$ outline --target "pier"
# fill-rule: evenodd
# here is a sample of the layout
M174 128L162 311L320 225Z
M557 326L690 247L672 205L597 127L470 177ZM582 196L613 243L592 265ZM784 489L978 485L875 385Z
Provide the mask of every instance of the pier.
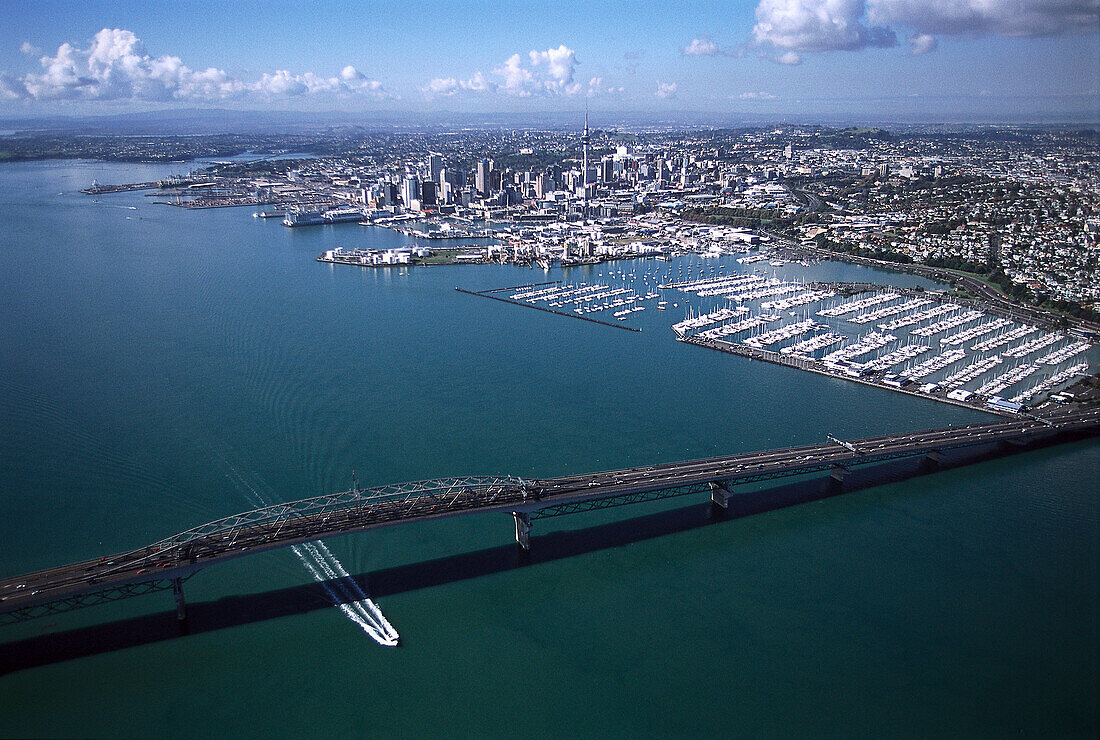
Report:
M605 326L636 332L642 331L637 328L609 322L575 313L571 313L533 304L529 302L523 302L504 295L496 295L500 293L510 292L519 289L533 287L529 285L523 285L477 292L457 287L456 291L469 295L484 297L523 307L529 308L565 317L586 321Z
M922 398L931 399L945 403L997 415L1010 416L1008 412L989 406L976 396L963 400L948 397L944 394L921 392L889 384L882 380L855 373L842 372L815 359L732 343L698 335L680 338L682 342L748 358L776 364L895 392Z
M706 494L718 508L727 508L742 484L824 472L842 487L845 470L905 458L925 458L936 463L946 451L967 448L988 448L1007 455L1035 445L1093 436L1100 432L1100 409L1069 411L1043 418L1027 417L963 426L845 440L823 435L823 442L803 446L547 479L527 479L502 476L441 479L347 491L255 509L212 521L131 551L0 580L0 622L10 623L163 590L172 590L180 619L187 617L182 584L199 570L240 557L339 535L362 532L381 527L476 513L504 513L513 517L517 544L524 549L531 548L535 521L542 518L694 494Z

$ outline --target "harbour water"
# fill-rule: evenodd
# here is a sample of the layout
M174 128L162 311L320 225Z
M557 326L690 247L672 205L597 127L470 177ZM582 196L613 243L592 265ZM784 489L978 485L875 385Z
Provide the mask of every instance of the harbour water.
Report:
M360 576L403 640L400 649L383 649L340 611L302 590L313 578L290 550L246 558L196 575L186 586L196 625L191 635L174 638L171 596L163 593L1 629L0 647L46 634L69 635L33 666L0 657L0 735L257 736L305 734L590 736L776 734L1096 735L1100 582L1100 445L1084 441L724 522L708 523L699 502L679 500L536 522L530 565L513 558L511 519L489 515L395 528L326 542L348 573ZM413 241L395 231L349 224L290 230L241 208L193 212L150 203L140 192L93 197L76 192L92 183L152 180L181 168L49 161L0 166L0 317L0 571L8 575L131 548L265 500L289 500L364 485L465 474L558 475L959 423L990 418L981 413L683 345L668 330L679 314L649 310L631 316L632 333L459 293L562 278L561 272L493 265L368 269L316 263L316 254L339 246L386 249ZM916 278L828 263L775 268L781 279L880 281L915 286ZM597 279L607 266L572 268L567 280ZM104 648L75 643L73 635L99 638Z

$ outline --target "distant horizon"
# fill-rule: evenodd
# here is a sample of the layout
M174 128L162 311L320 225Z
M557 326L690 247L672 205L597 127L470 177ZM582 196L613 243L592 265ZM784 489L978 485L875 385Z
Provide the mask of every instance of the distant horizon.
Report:
M504 110L458 111L443 108L417 111L391 110L348 111L203 107L159 107L121 112L28 114L0 117L0 128L30 130L42 128L79 133L83 130L102 132L113 127L153 126L158 135L171 135L174 122L194 133L194 129L209 125L213 134L219 125L235 127L283 125L289 126L377 124L389 127L433 128L450 125L515 126L527 129L580 127L586 109L533 112ZM1092 110L1073 110L1025 115L1008 113L980 115L924 116L914 113L877 114L813 113L732 113L702 110L652 110L589 111L591 124L595 129L628 126L695 127L746 127L780 125L800 126L905 128L1002 126L1007 127L1050 127L1071 126L1100 127L1100 114Z

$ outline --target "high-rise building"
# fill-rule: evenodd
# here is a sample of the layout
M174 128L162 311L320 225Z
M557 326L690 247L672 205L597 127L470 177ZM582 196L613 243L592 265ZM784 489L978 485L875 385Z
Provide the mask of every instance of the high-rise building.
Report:
M440 174L443 168L443 159L441 155L436 153L431 153L429 156L428 170L429 168L428 179L435 183L439 183L440 179Z
M614 179L615 163L613 156L606 156L601 160L600 173L600 180L604 183L610 183Z
M403 203L406 208L414 208L413 202L420 200L420 185L419 180L415 174L408 174L404 179L402 183L402 190L401 194Z
M398 200L398 189L395 183L389 182L383 183L381 188L382 192L380 198L380 207L395 206Z
M483 159L478 162L477 166L475 184L476 189L480 195L484 196L489 194L490 181L489 179L490 173L490 164L489 160Z
M437 205L437 184L433 181L425 181L420 184L420 198L421 208L433 207Z

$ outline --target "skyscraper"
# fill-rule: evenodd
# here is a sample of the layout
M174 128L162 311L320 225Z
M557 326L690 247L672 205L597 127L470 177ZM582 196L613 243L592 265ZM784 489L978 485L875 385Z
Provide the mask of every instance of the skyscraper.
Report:
M420 195L419 188L419 180L415 174L409 174L404 179L402 183L402 197L403 203L406 208L414 208L414 201L419 202Z
M477 167L475 185L478 193L484 196L488 194L490 181L489 179L490 165L489 160L483 159L478 162Z
M421 208L423 209L437 205L437 187L435 182L431 181L425 181L420 184L420 198Z
M431 153L429 156L428 179L435 183L439 183L440 179L440 173L443 167L443 160L441 155L436 153Z
M609 183L614 179L615 165L614 158L611 156L606 156L601 160L600 167L600 181L605 184Z

